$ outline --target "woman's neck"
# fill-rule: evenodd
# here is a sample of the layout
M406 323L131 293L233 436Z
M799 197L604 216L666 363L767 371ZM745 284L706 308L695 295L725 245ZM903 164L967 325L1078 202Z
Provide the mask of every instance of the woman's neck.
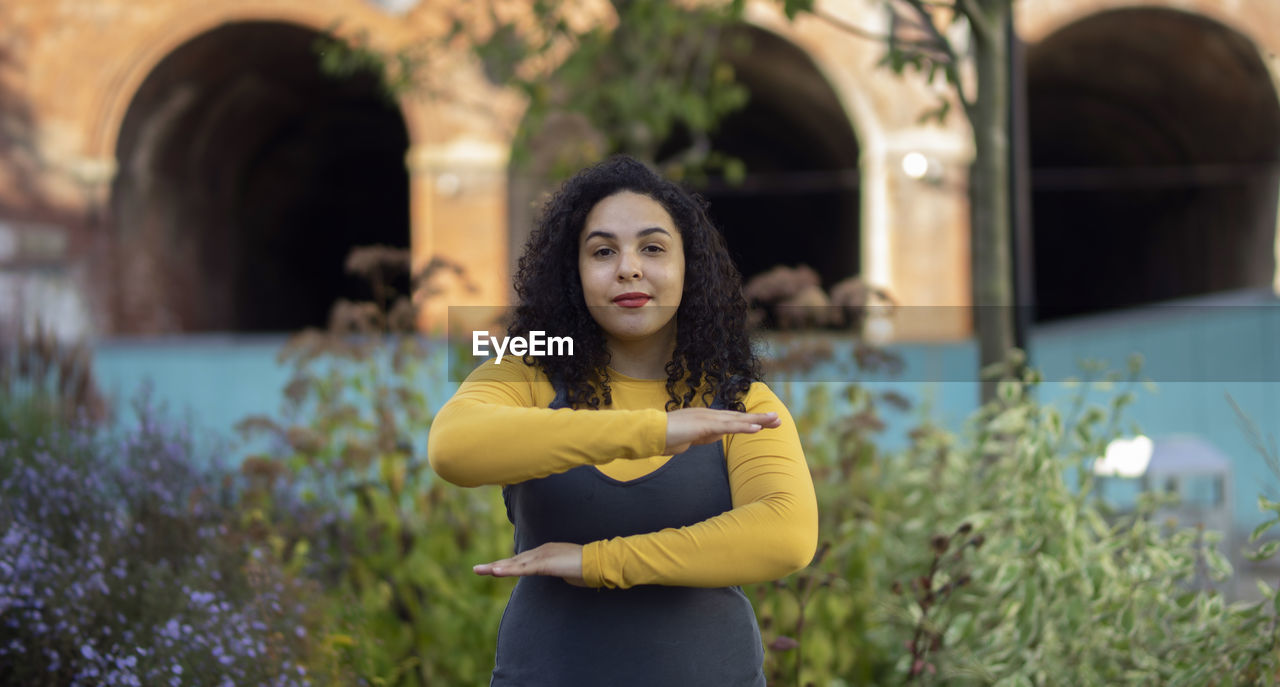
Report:
M676 340L674 326L647 339L636 341L622 341L610 338L605 342L610 354L609 367L624 375L638 379L663 379L667 378L666 365L673 356Z

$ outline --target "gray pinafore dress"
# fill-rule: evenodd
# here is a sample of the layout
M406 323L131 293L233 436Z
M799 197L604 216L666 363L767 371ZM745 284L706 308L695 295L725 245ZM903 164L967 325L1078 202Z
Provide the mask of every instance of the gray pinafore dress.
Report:
M491 687L764 687L762 642L751 604L740 587L699 588L642 584L625 590L575 587L556 577L532 576L518 578L500 625ZM613 479L591 466L580 466L569 471L504 487L508 517L515 526L515 551L521 552L548 542L587 542L690 525L731 510L732 502L722 441L717 441L677 454L652 473L624 483ZM561 389L550 408L568 407Z

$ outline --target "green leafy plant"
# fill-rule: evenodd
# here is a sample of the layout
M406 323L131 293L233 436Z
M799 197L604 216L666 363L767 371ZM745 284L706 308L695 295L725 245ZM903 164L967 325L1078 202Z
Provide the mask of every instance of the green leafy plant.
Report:
M1217 547L1221 534L1156 520L1168 497L1147 493L1130 512L1108 507L1093 490L1092 462L1112 440L1135 428L1123 418L1142 384L1140 360L1119 374L1091 364L1066 410L1036 401L1039 376L1016 355L989 370L998 393L957 433L945 431L923 414L905 449L886 453L880 447L886 412L906 411L906 398L856 383L807 385L775 384L792 411L809 459L820 503L820 553L805 571L752 590L766 648L766 670L772 685L975 684L1273 684L1280 665L1274 591L1263 585L1263 604L1228 604L1216 585L1232 571ZM312 675L348 670L371 684L469 684L482 681L491 668L496 629L511 583L468 574L471 562L498 559L510 551L510 532L497 490L459 490L434 480L408 438L424 436L431 420L421 378L430 353L412 331L411 303L375 287L375 304L345 304L330 331L305 333L285 351L296 368L282 417L246 421L276 440L276 448L245 461L259 488L242 517L260 526L282 559L325 584L327 620L321 640L333 662ZM406 267L402 253L367 253L353 265L373 277ZM802 368L830 359L830 349L797 344L776 364ZM1280 520L1280 503L1262 499L1260 506L1274 515L1253 533L1256 543ZM893 358L862 352L855 364L882 365ZM1280 546L1263 541L1251 555L1272 558Z
M380 75L387 92L423 95L465 104L467 100L437 66L464 53L474 57L488 80L522 94L527 104L525 118L515 136L511 159L519 166L532 160L532 142L552 114L576 113L603 139L602 147L565 147L542 173L558 179L612 152L625 152L660 166L673 178L702 179L711 171L733 180L744 176L743 162L710 147L709 135L724 116L744 106L748 90L737 81L726 55L747 49L743 36L730 34L743 15L744 3L687 6L662 0L642 0L612 3L603 16L592 18L579 8L542 0L519 6L486 0L460 5L451 11L451 28L440 37L396 49L376 48L365 34L344 35L336 25L317 46L323 71L342 78L363 72ZM665 143L676 139L676 134L688 143L658 158ZM488 102L476 108L487 113Z
M819 504L820 549L808 569L774 583L757 586L754 603L766 647L766 672L771 685L883 684L892 678L895 652L889 648L879 609L889 584L882 564L885 539L882 527L890 494L878 489L885 460L876 444L885 428L884 413L908 411L910 402L894 391L875 392L858 383L796 385L784 382L774 385L792 412L812 473ZM792 351L773 362L773 376L802 372L832 356L829 346L801 346L803 356ZM895 371L902 363L889 351L856 356L851 374Z
M30 331L22 331L10 336L0 332L0 439L30 440L69 424L100 424L109 418L109 410L106 401L97 386L92 370L92 353L87 342L81 341L71 344L60 341L52 330L38 322ZM28 451L33 447L25 444L22 449Z
M339 302L327 331L304 331L289 341L279 357L293 367L281 417L247 417L239 426L247 438L267 436L272 447L245 460L244 470L255 477L256 488L243 517L256 521L276 542L280 555L319 579L327 590L331 628L324 640L339 665L376 685L475 684L491 671L498 619L509 590L498 580L471 575L467 559L506 556L511 544L501 498L492 490L458 490L435 479L414 440L424 441L432 416L424 389L433 382L436 352L416 330L417 310L410 294L396 292L392 285L410 269L406 250L371 247L353 250L346 267L369 280L374 298L366 303ZM414 276L413 283L423 284L438 270L461 272L455 265L438 259Z
M1171 497L1158 493L1143 494L1135 508L1123 512L1101 501L1093 489L1091 465L1111 440L1136 429L1123 419L1142 382L1138 358L1121 374L1092 362L1065 412L1034 400L1039 378L1016 355L987 371L998 378L998 397L977 411L960 434L945 431L923 418L905 451L878 452L879 405L866 387L848 385L845 400L831 396L831 387L813 385L796 417L819 494L823 545L812 566L789 579L757 589L757 609L769 651L767 662L772 685L951 684L965 685L1142 684L1275 684L1279 663L1275 591L1263 583L1263 602L1229 604L1217 586L1233 571L1218 547L1222 534L1156 519ZM1280 503L1261 498L1259 506L1274 516L1253 531L1254 543L1280 520ZM1268 541L1248 552L1254 560L1276 556L1280 546ZM1280 463L1254 426L1248 430L1271 462Z

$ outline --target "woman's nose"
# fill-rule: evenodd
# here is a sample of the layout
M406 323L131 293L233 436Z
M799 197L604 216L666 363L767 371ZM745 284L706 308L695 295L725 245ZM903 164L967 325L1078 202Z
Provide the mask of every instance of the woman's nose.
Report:
M637 279L641 277L641 271L638 260L638 256L635 256L628 253L623 253L619 262L618 277L620 281L625 281L629 279Z

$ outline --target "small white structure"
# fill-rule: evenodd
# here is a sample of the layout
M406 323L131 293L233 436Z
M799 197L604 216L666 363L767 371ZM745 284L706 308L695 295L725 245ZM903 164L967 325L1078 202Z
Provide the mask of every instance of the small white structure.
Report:
M1152 440L1143 436L1113 441L1105 456L1095 461L1093 468L1098 477L1136 479L1141 491L1157 491L1176 494L1179 499L1177 504L1161 510L1157 515L1158 519L1175 518L1181 527L1191 527L1201 523L1208 530L1215 530L1228 535L1233 532L1232 469L1229 459L1207 440L1191 434L1178 434Z
M1215 530L1228 536L1233 532L1232 471L1229 459L1206 439L1193 435L1175 435L1155 440L1150 463L1140 480L1144 490L1154 489L1178 494L1180 501L1160 514L1176 517L1181 526L1201 524L1208 530Z

